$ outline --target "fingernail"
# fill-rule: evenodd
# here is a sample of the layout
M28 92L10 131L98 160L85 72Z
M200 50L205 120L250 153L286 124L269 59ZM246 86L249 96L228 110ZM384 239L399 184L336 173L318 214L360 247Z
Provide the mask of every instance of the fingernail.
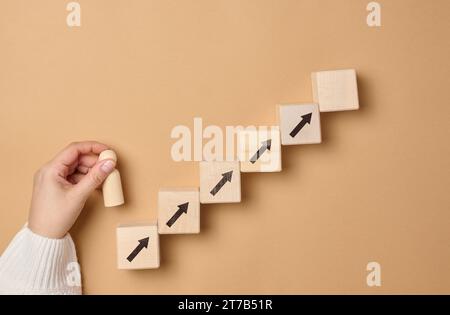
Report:
M101 165L101 170L106 173L110 173L114 169L115 165L114 161L110 160L107 160L106 162Z

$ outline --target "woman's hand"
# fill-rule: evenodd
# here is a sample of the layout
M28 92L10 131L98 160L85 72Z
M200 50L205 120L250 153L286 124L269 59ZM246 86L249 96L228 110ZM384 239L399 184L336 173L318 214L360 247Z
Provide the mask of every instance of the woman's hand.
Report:
M103 151L109 149L106 145L97 142L90 141L73 143L60 152L55 158L45 165L35 174L33 191L28 223L28 227L35 233L50 238L63 238L75 222L83 208L87 199L92 192L103 183L106 178L115 168L115 162L109 159L98 161L99 154Z

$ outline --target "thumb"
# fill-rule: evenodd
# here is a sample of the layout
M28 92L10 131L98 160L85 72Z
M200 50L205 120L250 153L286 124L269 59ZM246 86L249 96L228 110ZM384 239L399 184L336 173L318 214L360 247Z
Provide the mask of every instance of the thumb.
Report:
M102 184L109 174L113 172L115 168L115 164L116 164L114 160L107 159L107 160L98 161L89 171L83 178L76 186L76 190L82 197L87 199L90 194L97 188Z

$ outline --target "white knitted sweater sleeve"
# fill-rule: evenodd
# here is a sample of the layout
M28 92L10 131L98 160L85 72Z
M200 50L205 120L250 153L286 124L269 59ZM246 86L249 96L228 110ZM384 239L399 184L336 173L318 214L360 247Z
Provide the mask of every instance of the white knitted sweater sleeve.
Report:
M29 228L25 227L18 232L5 251L0 258L0 294L81 294L81 278L74 243L69 233L63 239L51 239L35 234Z

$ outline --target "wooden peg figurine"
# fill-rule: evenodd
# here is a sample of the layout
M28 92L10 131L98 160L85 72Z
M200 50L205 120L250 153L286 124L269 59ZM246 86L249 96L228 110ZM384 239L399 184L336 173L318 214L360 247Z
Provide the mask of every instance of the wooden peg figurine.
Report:
M102 187L104 202L105 207L113 207L118 206L124 204L124 199L121 181L121 177L119 172L116 168L105 180ZM114 151L110 150L106 150L100 153L99 160L103 160L108 159L114 160L117 164L117 157Z

